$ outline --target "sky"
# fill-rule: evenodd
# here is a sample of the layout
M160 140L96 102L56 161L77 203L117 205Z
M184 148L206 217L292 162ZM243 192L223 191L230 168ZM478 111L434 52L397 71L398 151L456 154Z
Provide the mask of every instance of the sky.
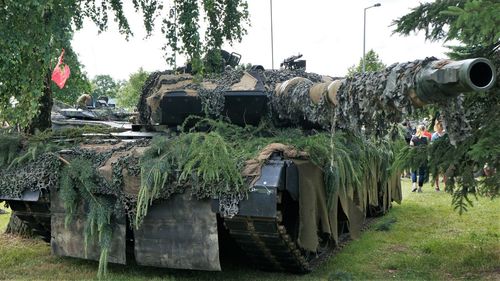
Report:
M373 49L385 64L422 59L429 56L444 58L446 50L442 42L426 42L423 33L415 34L406 37L392 34L391 22L425 1L411 0L349 0L272 0L273 10L274 58L274 68L279 68L279 64L287 57L300 53L307 62L307 71L332 76L344 76L350 66L358 63L363 54L363 9L379 2L380 6L366 10L366 51ZM166 40L161 36L159 20L152 36L146 39L141 16L135 14L130 4L125 4L125 11L135 36L128 41L118 33L116 25L110 16L110 26L107 32L99 34L93 23L86 21L82 30L76 32L72 44L90 78L100 74L109 74L115 79L126 79L141 67L146 71L165 70L170 68L166 63L162 49ZM231 45L225 44L223 48L242 55L241 63L261 64L267 69L272 68L270 4L270 0L248 0L251 26L247 27L248 33L241 42ZM178 58L178 66L182 65L186 59Z

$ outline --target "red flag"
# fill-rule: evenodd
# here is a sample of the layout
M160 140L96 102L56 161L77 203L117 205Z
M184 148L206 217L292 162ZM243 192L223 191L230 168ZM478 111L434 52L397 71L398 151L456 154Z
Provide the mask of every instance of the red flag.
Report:
M59 88L62 89L70 75L70 70L69 66L63 63L64 54L65 50L63 49L62 48L62 52L58 60L58 62L52 73L52 78L51 76L52 81L54 81Z

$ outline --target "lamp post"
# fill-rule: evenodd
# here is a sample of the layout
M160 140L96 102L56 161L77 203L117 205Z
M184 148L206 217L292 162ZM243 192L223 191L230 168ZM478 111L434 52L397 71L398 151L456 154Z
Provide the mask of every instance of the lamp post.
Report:
M270 16L271 34L271 48L272 64L272 68L274 71L274 48L273 44L274 39L273 34L273 12L272 8L273 8L272 0L270 0Z
M362 68L362 73L365 73L365 50L366 32L366 11L371 8L375 7L379 7L382 5L379 3L377 3L373 5L368 7L364 8L364 18L363 41L363 51Z

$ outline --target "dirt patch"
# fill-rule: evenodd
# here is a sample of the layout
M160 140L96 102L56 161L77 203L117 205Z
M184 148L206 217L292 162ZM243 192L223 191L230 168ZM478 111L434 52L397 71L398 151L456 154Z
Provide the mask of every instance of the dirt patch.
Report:
M399 245L395 244L396 245L391 245L387 248L389 252L398 253L400 253L409 252L409 248L407 246L403 245Z
M480 276L482 280L500 280L500 267L498 267L490 271L483 271Z

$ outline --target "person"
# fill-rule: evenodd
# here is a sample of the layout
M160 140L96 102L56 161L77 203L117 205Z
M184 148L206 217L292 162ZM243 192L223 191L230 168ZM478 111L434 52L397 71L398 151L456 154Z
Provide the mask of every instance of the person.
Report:
M436 120L434 127L434 132L431 137L431 141L434 141L438 139L444 135L445 133L442 122L441 120Z
M413 129L409 120L405 120L402 124L402 125L404 128L404 138L407 145L409 145L412 137L415 133L415 130ZM403 172L403 177L407 178L411 178L411 173L410 171L405 169Z
M77 100L77 108L81 108L84 109L88 107L86 106L91 106L92 104L92 97L88 94L82 94Z
M422 192L422 188L424 181L426 177L426 168L425 164L422 164L416 171L412 171L412 192ZM418 125L415 135L412 138L410 142L410 146L418 147L419 146L427 145L428 141L427 137L424 136L425 126L423 125ZM417 186L417 171L418 173L418 189Z
M441 120L436 120L434 127L434 132L431 137L431 142L433 142L435 141L444 135L445 133L442 122ZM435 176L435 190L439 192L440 191L439 182L439 172L437 172L437 173ZM446 176L444 176L443 180L445 183L446 179Z
M407 120L405 121L404 121L402 125L405 127L404 132L404 137L407 144L409 144L411 140L411 139L415 132L413 128L411 127L411 123Z
M424 128L423 135L427 138L428 142L431 141L432 135L426 128L424 124Z

